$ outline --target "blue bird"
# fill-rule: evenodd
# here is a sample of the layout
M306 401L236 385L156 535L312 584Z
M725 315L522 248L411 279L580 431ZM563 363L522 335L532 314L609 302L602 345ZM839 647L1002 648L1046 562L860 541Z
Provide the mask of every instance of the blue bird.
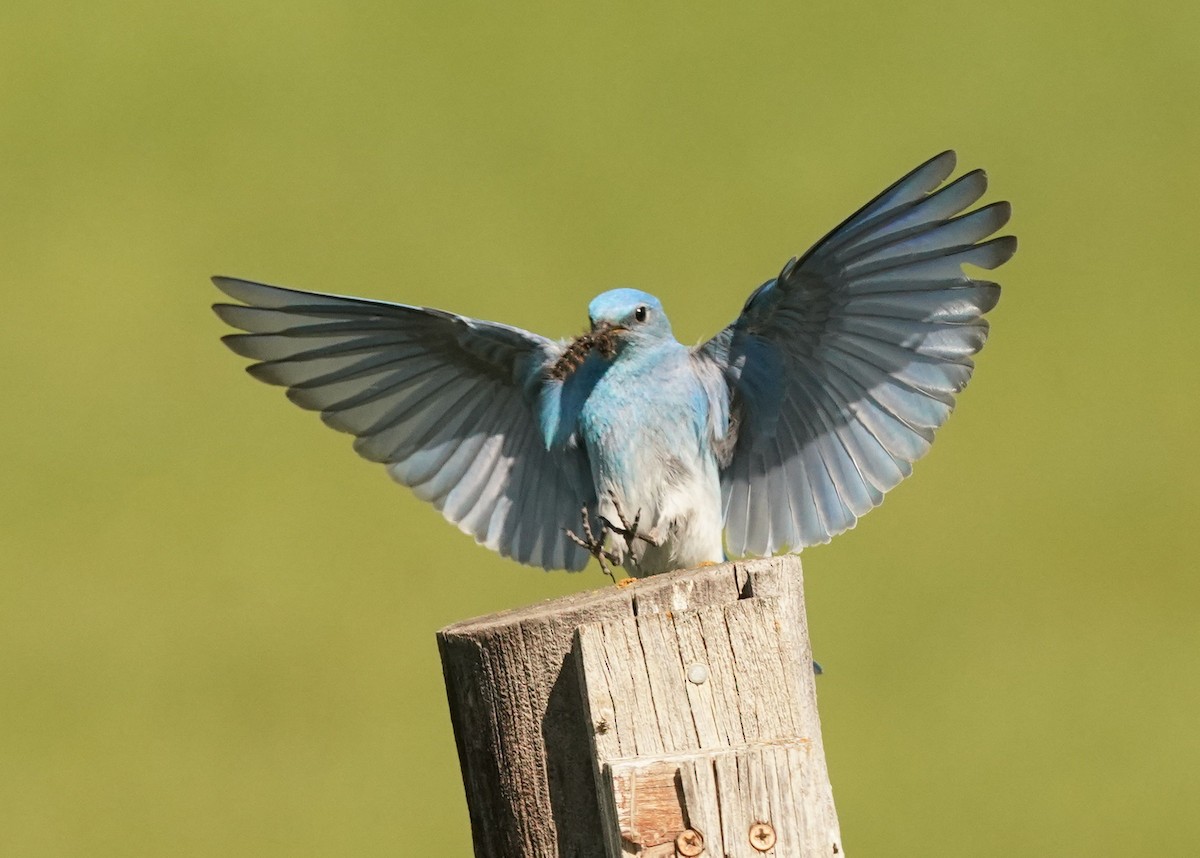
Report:
M354 447L484 545L520 562L550 569L581 570L593 555L641 576L747 555L765 556L826 542L880 503L925 452L973 372L972 356L983 347L1000 286L965 274L963 264L992 270L1013 256L1015 237L991 238L1011 217L1007 201L963 213L986 192L986 174L976 169L943 186L956 165L954 152L942 152L900 179L752 293L737 320L695 348L678 343L658 298L627 287L602 293L588 306L590 330L571 341L556 341L512 327L429 308L293 290L219 276L214 283L241 304L215 304L217 316L243 332L223 337L232 351L256 361L247 371L262 381L286 387L289 399L356 437Z

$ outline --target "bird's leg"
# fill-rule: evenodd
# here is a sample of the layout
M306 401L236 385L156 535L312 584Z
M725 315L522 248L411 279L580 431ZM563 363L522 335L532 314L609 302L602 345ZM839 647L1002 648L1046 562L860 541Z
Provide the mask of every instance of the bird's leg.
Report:
M604 540L609 528L606 519L600 518L604 525L598 538L594 535L591 525L586 504L581 511L581 528L584 534L582 538L569 529L564 530L567 536L578 545L586 550L596 558L604 574L608 576L615 584L617 580L610 564L619 564L621 559L615 552L609 551L604 548Z
M633 550L635 541L640 539L650 545L658 544L651 536L642 533L638 530L641 516L641 509L636 514L632 522L628 521L618 499L613 495L611 499L613 506L621 525L617 526L604 516L600 516L600 520L608 531L623 538L626 544L626 553L635 567L640 565L636 555Z

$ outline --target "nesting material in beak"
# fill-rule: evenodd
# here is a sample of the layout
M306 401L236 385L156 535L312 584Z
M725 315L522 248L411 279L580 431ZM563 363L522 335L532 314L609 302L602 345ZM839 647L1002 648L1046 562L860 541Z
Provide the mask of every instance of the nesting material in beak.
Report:
M575 372L584 362L594 348L606 359L610 359L614 356L616 348L616 332L620 329L603 322L591 330L578 336L571 342L557 361L550 369L548 375L550 379L565 380Z

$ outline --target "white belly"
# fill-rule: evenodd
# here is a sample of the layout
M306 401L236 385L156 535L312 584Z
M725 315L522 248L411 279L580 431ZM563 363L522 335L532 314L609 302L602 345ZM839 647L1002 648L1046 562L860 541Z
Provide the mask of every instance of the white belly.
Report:
M632 575L639 577L723 561L725 556L722 537L721 492L715 461L706 464L698 460L687 465L676 459L669 462L642 462L636 486L621 487L609 485L601 494L600 509L602 515L617 525L621 522L611 499L615 495L629 524L640 513L638 531L649 539L634 539L632 555L624 557L623 566ZM619 551L625 547L623 539L614 536L614 547Z

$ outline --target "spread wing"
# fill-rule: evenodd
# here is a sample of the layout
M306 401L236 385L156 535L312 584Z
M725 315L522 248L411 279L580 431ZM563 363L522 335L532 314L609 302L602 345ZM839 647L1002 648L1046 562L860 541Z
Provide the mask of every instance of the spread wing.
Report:
M825 542L851 526L911 471L912 463L927 453L936 428L944 422L974 369L971 356L983 346L989 328L982 316L996 304L1000 289L995 283L973 279L962 270L965 264L993 270L1013 255L1017 240L1009 236L986 240L1009 220L1010 205L1000 201L960 216L985 193L986 174L978 169L939 189L955 167L955 153L945 151L900 179L752 294L738 320L695 351L695 359L720 366L728 384L737 434L721 475L727 545L731 555L763 555Z
M595 508L595 494L585 453L578 445L548 451L534 413L544 368L561 354L563 346L516 328L472 319L432 309L292 290L230 278L214 278L215 285L242 305L220 304L213 306L220 319L245 332L222 338L234 352L258 361L247 369L254 378L288 388L287 397L303 408L319 411L326 425L355 435L354 450L367 459L385 464L392 477L441 510L445 517L484 545L521 562L550 569L583 569L590 555L565 537L564 528L579 528L581 507Z

